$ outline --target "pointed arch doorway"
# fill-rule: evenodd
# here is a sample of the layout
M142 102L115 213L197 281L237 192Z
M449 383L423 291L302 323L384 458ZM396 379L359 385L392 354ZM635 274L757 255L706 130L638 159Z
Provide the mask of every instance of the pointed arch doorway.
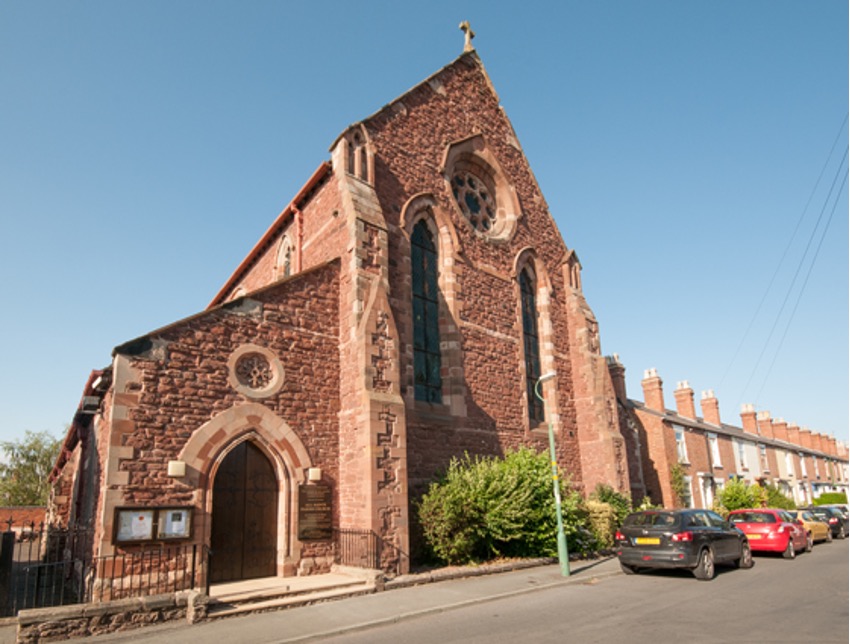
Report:
M216 472L213 487L211 537L210 582L217 583L276 575L277 543L278 482L273 465L260 448L247 439L232 449L224 459Z

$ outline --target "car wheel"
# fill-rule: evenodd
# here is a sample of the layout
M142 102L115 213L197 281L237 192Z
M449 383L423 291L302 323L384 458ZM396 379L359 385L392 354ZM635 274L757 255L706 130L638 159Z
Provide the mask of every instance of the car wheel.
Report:
M633 575L638 573L638 567L634 566L620 562L620 565L622 572L628 575Z
M794 559L796 556L796 550L794 546L793 539L789 536L786 548L783 553L783 557L787 559Z
M704 581L709 581L713 579L715 574L715 568L713 552L710 548L705 548L700 553L698 563L696 567L693 571L694 576L698 579Z
M736 568L748 569L753 567L754 563L750 547L748 543L742 543L741 557L733 562Z
M808 552L812 552L813 548L813 538L811 534L812 533L807 533L806 540L806 544L805 551Z

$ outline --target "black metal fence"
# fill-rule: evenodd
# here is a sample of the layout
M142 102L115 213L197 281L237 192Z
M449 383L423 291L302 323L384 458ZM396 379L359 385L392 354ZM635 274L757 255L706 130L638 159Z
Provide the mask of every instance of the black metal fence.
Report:
M208 589L209 549L201 544L177 545L153 544L138 549L95 558L91 557L93 533L90 529L60 528L31 524L13 531L0 532L0 617L17 615L19 610L82 603L99 602L195 589ZM379 569L389 574L400 574L410 564L407 555L393 544L369 530L334 529L334 557L336 563L360 568Z
M335 563L355 567L382 570L387 573L397 575L407 568L409 561L406 554L393 544L383 539L373 531L349 529L334 529L335 555Z
M0 616L11 616L23 609L106 601L193 589L206 585L208 549L198 545L170 545L158 544L123 553L91 558L91 530L59 529L43 526L30 526L28 530L3 533L0 554Z

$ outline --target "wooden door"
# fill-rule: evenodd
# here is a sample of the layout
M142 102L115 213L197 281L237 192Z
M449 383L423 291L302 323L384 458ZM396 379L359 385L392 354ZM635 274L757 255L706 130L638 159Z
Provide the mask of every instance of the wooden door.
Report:
M250 442L246 441L237 446L225 457L216 474L213 489L213 508L212 512L210 578L213 583L276 575L277 509L277 482L273 467L262 451Z

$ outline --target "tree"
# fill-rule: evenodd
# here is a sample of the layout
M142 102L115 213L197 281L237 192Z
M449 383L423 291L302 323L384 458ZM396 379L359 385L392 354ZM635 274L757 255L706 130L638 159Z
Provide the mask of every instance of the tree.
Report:
M23 439L12 441L0 441L0 449L4 454L0 463L0 504L7 506L38 506L46 504L49 492L48 477L59 453L61 442L46 431L38 432L26 431Z

